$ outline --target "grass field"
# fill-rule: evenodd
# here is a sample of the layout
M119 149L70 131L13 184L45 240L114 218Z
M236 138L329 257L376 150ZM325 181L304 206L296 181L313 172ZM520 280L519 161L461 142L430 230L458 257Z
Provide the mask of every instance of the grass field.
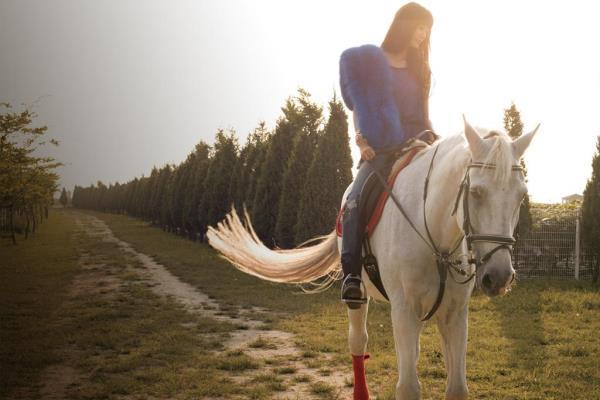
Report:
M136 273L139 262L119 249L115 243L101 241L83 234L76 225L71 212L54 211L35 236L15 247L7 242L0 243L2 257L0 272L2 290L0 294L1 319L0 330L1 355L0 362L0 399L100 399L127 398L146 399L155 398L184 399L243 396L247 398L264 399L274 390L272 381L262 379L245 386L236 385L231 378L232 374L258 368L258 364L243 353L223 351L223 342L236 326L190 314L174 301L160 297L150 291L149 284Z
M56 361L56 356L49 350L60 345L61 337L48 327L54 323L52 315L64 300L67 288L73 277L78 271L76 251L72 243L75 226L72 219L59 213L51 213L50 219L41 224L35 235L15 246L7 239L0 241L0 345L0 397L6 395L8 388L21 385L31 381L46 366Z
M476 293L470 304L467 375L472 399L600 399L600 292L585 282L519 282L508 296L491 300ZM315 366L324 371L349 367L350 361L347 346L346 308L339 302L337 286L322 294L306 295L295 286L266 282L237 271L207 246L168 234L141 221L117 215L90 213L104 220L118 237L130 243L139 251L153 256L181 279L199 288L225 305L255 305L269 308L273 313L256 315L266 320L275 328L295 333L306 357L314 359ZM94 247L70 236L75 228L69 214L54 212L33 240L21 243L16 249L3 242L0 248L4 257L0 266L2 321L2 370L10 368L11 373L2 379L3 388L22 382L53 361L51 349L61 345L56 322L65 319L52 311L58 310L67 283L77 271L76 247ZM253 391L241 392L227 378L228 370L208 364L203 374L193 363L202 360L178 353L175 348L173 363L190 363L190 380L196 381L196 388L182 387L183 381L169 374L172 362L152 364L150 376L146 365L138 360L126 365L119 381L126 391L138 393L143 385L129 382L138 375L162 383L154 386L157 394L189 392L204 396L243 394L249 398L267 398L278 382L272 381L262 385L259 378ZM393 399L396 369L388 304L371 302L369 317L369 351L372 357L367 363L367 376L372 394L381 399ZM418 367L424 399L443 399L445 375L438 335L434 323L427 323L421 339L421 355ZM142 302L142 307L160 307L161 313L139 314L146 324L172 326L167 321L187 319L174 304L152 303L152 296L146 302L142 285L135 285L121 296L123 304ZM89 323L92 328L98 315L114 329L121 323L138 328L137 315L120 308L126 315L118 318L105 309L109 304L87 304L79 313L70 310L70 321L85 331ZM163 348L146 330L137 330L135 343L129 344L137 353L152 350L160 354ZM225 354L211 361L228 365L253 367L252 360L227 364L227 360L237 355ZM181 351L210 345L189 339ZM130 261L120 259L107 248L108 256L116 266ZM325 365L316 354L334 354L333 361ZM331 395L330 387L315 387L315 392L322 390L324 399ZM89 367L97 361L88 359L81 367ZM118 336L120 347L128 335ZM201 391L202 387L216 389L211 393ZM83 349L91 344L80 338ZM169 387L162 378L170 376ZM87 315L91 307L98 314ZM222 327L222 334L226 335L228 327Z

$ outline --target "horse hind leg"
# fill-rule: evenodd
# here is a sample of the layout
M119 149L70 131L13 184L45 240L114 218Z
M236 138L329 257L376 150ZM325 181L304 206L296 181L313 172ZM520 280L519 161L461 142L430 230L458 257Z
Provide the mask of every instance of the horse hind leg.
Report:
M368 340L368 334L366 325L368 312L369 296L367 302L357 309L348 309L349 325L349 347L352 357L354 376L354 391L353 400L369 400L369 395L364 366L364 361L369 357L366 353L366 349Z

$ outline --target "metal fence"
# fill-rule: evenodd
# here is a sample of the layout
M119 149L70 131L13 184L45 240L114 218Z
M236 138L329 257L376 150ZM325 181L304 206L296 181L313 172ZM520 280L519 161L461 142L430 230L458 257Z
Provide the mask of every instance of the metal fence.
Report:
M560 219L547 219L535 224L529 233L521 236L515 245L513 255L513 264L518 276L522 278L588 279L592 278L592 257L582 245L580 237L581 215L580 210L575 210L571 213L561 215Z

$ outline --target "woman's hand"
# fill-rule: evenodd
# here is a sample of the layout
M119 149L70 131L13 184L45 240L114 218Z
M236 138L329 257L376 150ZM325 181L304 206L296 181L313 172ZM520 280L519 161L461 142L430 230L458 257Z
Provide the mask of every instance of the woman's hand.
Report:
M373 158L375 157L375 152L373 148L367 145L363 147L361 147L361 158L367 161L369 161Z
M375 155L375 152L373 148L369 146L367 141L360 133L356 133L355 140L360 149L362 159L368 161L372 159Z

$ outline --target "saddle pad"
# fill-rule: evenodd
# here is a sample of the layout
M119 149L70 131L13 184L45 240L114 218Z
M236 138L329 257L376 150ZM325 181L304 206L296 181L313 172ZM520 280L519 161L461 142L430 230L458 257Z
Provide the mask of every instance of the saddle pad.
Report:
M388 178L388 187L393 187L394 183L399 172L411 162L415 155L428 146L425 142L419 141L414 141L414 144L395 161ZM379 222L383 209L388 197L388 193L382 188L382 191L378 198L377 203L369 219L365 232L370 236ZM338 213L336 221L336 230L337 236L342 237L342 225L344 204L342 206Z

